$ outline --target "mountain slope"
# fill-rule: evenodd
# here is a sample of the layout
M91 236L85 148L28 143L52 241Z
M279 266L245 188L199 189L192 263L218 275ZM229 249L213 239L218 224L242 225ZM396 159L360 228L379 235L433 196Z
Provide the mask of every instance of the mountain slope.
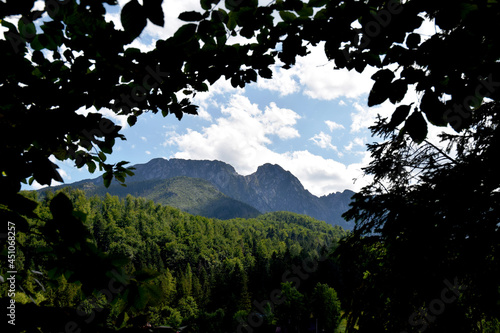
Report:
M129 194L135 197L141 197L152 200L157 203L174 207L191 214L204 216L210 218L226 219L239 218L250 218L255 217L261 214L258 210L249 205L229 197L218 190L209 182L202 179L182 176L163 180L157 179L127 182L127 186L125 187L115 183L108 188L90 181L71 184L71 187L84 190L90 196L94 195L103 196L107 193L123 198Z
M171 159L169 160L158 158L143 164L135 165L135 175L127 180L129 187L134 183L151 182L179 177L199 178L209 182L219 191L231 198L253 207L260 212L287 211L307 215L326 222L339 225L347 229L351 229L353 225L342 219L341 215L348 209L348 205L354 192L347 190L319 198L306 190L295 176L278 165L266 164L259 167L255 173L245 176L239 175L231 165L220 161ZM70 184L74 186L82 187L102 184L101 177ZM142 194L130 192L131 194L143 196Z
M158 203L178 208L191 214L222 219L229 219L238 217L245 218L257 217L260 213L257 209L247 204L229 197L216 189L211 183L202 179L182 176L169 179L165 181L157 183L151 190L145 193L144 197L152 200Z

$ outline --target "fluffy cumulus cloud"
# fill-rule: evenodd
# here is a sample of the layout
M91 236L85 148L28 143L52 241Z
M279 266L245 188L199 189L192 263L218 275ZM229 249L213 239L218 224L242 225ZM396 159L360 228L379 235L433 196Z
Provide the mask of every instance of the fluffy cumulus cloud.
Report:
M334 70L334 62L328 60L324 52L324 44L322 43L310 48L310 52L307 56L298 58L295 66L288 70L285 70L277 66L273 69L273 79L266 80L260 79L257 85L260 88L279 92L282 96L301 91L305 95L313 99L326 100L333 100L341 97L353 99L358 98L370 91L373 83L371 77L376 70L369 67L361 74L354 71L349 71L344 69L338 70Z
M352 122L350 128L351 133L357 133L366 130L371 126L375 124L378 115L384 118L390 118L395 108L394 105L387 101L379 106L375 107L370 107L363 105L358 102L354 102L352 105L355 111L351 113L351 118Z
M347 146L343 146L346 151L352 151L355 146L365 148L365 139L360 137L355 137L352 141L351 140ZM364 149L363 152L364 154Z
M270 105L265 108L263 115L259 118L267 133L277 135L282 140L300 137L299 132L293 127L296 123L300 116L296 113L290 109L280 108L273 102L271 102Z
M221 79L211 85L209 91L205 92L198 92L192 100L193 104L198 105L198 117L208 121L212 121L212 117L208 111L208 107L220 108L221 106L218 98L227 94L243 94L245 90L244 88L234 88L231 84L229 80Z
M171 132L167 133L168 138L165 145L176 145L179 150L174 157L193 159L218 159L228 162L245 174L255 170L257 166L267 162L275 153L266 147L276 138L283 140L299 137L298 131L293 127L300 117L294 111L277 107L275 103L271 103L262 111L257 104L252 104L247 97L238 94L232 96L228 104L221 108L222 116L211 125L199 131L188 129L185 134L179 135Z
M342 129L346 129L345 128L342 124L339 124L333 121L327 120L325 123L331 131Z
M299 178L304 187L309 190L312 194L319 196L349 189L354 191L358 191L370 182L370 177L363 175L362 167L366 166L370 159L368 153L365 153L360 163L346 165L332 159L325 158L321 156L313 154L307 151L297 151L292 153L280 156L280 165L287 170Z
M279 153L273 150L271 146L274 140L282 141L299 138L300 134L295 127L300 116L292 110L281 108L273 102L263 108L253 103L245 96L238 94L232 96L228 103L221 106L222 116L218 118L209 126L199 131L188 129L182 134L171 131L166 133L167 138L163 145L175 147L173 157L188 159L196 159L221 160L233 165L240 174L246 175L255 172L257 167L265 163L271 163L278 164L298 177L306 189L312 193L319 196L346 189L359 190L364 182L353 180L362 178L361 164L345 165L339 162L302 150ZM326 134L322 133L314 140L317 144L334 147Z
M302 89L297 81L297 72L294 70L283 70L278 66L273 66L272 69L272 79L266 79L258 78L256 86L261 89L277 92L282 96L286 96L298 92Z
M338 150L338 148L332 144L332 137L329 135L321 131L320 133L313 136L313 137L309 139L315 143L313 144L315 144L321 148L326 149L330 149L336 151Z

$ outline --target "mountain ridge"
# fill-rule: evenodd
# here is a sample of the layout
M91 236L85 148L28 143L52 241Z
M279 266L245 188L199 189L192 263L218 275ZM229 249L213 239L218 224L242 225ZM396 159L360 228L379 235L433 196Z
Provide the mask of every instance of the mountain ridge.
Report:
M258 167L256 172L245 176L238 174L233 166L221 161L174 159L155 158L146 163L134 165L134 171L135 175L128 178L126 184L148 181L159 181L179 177L185 177L202 179L211 183L220 192L230 198L250 206L263 213L278 211L288 211L309 216L333 224L339 225L346 229L352 229L352 223L346 222L341 216L348 208L353 191L346 190L319 197L310 193L292 173L275 164L266 163ZM83 180L65 186L84 187L90 183L98 186L102 184L102 178L98 178Z

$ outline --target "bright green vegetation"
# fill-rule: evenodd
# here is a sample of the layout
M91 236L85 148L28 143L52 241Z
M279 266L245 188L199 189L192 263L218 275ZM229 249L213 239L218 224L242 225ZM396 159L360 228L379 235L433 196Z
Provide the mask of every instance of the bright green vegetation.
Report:
M333 331L340 321L340 303L332 284L339 281L338 266L327 255L346 234L344 230L306 216L284 212L270 213L251 219L218 220L192 215L171 207L154 203L150 200L128 196L121 200L117 196L86 197L83 191L64 189L80 217L87 216L80 232L90 231L86 244L76 243L66 244L73 257L75 268L64 262L64 226L52 231L59 235L59 243L48 237L43 241L32 235L19 232L18 268L30 272L20 283L25 293L17 293L18 307L21 311L31 296L38 304L38 311L61 308L79 315L75 320L78 325L99 332L106 328L139 327L149 321L152 325L187 326L193 332L229 332L252 329L256 332L273 332L276 326L286 326L292 331L304 330L317 319L320 326ZM43 220L28 220L31 226L47 233L59 213L54 214L54 203L62 198L50 192L41 200L36 212ZM108 287L108 292L94 292L90 295L82 287L84 272L78 272L78 267L94 270L86 278L120 275L125 284L115 283L109 289L109 279L102 284L100 289ZM99 259L95 262L77 261L79 249L86 246L95 247L100 256L117 265L120 274L99 274ZM64 329L64 319L51 323L55 331ZM50 248L57 246L59 258L50 258ZM281 290L283 296L274 302L275 293ZM86 323L93 314L97 314L96 319ZM25 193L33 199L37 193ZM50 328L45 327L42 332L53 332ZM68 228L71 221L62 221ZM63 268L63 275L55 273ZM59 204L57 211L64 211ZM1 295L5 295L5 283ZM40 253L45 253L40 262ZM31 273L28 269L42 273ZM22 329L25 324L17 323Z
M166 180L146 180L127 183L126 188L115 183L108 188L90 183L79 184L77 188L84 190L86 194L90 196L95 195L104 196L108 193L124 199L129 193L136 197L140 197L152 200L157 203L174 207L191 214L222 219L228 219L236 217L250 218L260 215L259 211L253 207L240 201L234 199L217 190L211 183L203 179L188 177L176 177Z

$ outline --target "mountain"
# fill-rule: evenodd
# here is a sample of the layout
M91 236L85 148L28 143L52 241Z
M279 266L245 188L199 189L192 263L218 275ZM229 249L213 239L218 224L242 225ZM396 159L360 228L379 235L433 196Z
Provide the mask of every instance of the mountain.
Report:
M204 216L210 218L226 219L239 218L251 218L259 216L261 212L249 205L229 197L218 190L209 182L204 179L181 176L163 180L157 179L127 182L127 186L125 187L115 183L106 189L103 185L98 185L93 182L82 182L71 184L72 187L84 190L90 196L94 195L103 196L107 193L123 198L129 194L135 197L142 197L164 205L175 207L190 214Z
M119 191L137 196L146 196L158 202L167 203L159 200L167 200L168 194L158 194L162 191L157 186L162 181L179 177L185 177L201 179L210 183L215 189L228 198L220 197L222 201L232 199L236 201L227 201L229 205L241 208L247 214L252 214L252 210L246 206L242 206L241 203L248 205L261 212L287 211L307 215L347 229L352 229L352 223L348 223L340 217L347 209L354 192L347 190L320 197L315 196L305 189L298 179L291 173L278 165L266 164L259 167L255 173L247 176L239 175L231 165L220 161L172 159L169 160L159 158L151 160L147 163L135 165L135 175L127 179L127 187L112 185L109 190L112 195L116 187L120 187ZM102 178L89 179L67 185L74 187L81 188L90 193L89 189L102 186ZM136 190L140 187L144 187L144 195ZM158 198L153 198L151 193L157 193ZM194 185L195 190L187 190L187 192L199 190ZM103 187L100 192L107 192ZM204 183L205 189L208 184ZM179 207L170 202L175 207Z

